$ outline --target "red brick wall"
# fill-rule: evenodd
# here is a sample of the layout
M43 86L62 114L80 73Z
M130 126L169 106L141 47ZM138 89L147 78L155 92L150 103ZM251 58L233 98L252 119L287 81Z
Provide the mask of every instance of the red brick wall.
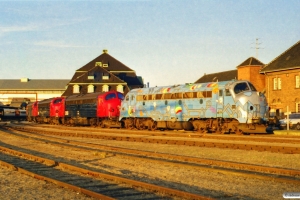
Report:
M296 70L289 70L277 72L267 73L265 77L266 85L267 92L266 93L269 105L274 113L277 109L281 114L287 111L287 106L289 106L289 111L291 112L295 112L297 111L296 106L296 103L300 103L300 88L296 88L296 84L295 77L296 75L300 75L300 69ZM274 90L273 87L273 79L277 77L282 79L281 80L281 89ZM299 113L300 111L300 110L298 110Z

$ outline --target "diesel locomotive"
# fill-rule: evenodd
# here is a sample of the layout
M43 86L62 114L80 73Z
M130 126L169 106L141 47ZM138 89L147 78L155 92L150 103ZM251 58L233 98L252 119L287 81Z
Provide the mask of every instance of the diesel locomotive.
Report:
M264 94L258 92L255 88L249 81L234 80L232 81L214 82L206 83L178 85L163 87L143 88L131 90L126 96L121 106L120 120L126 128L148 129L152 130L159 129L173 129L178 130L182 129L189 130L196 130L202 132L239 133L261 132L265 134L268 123L268 106Z
M65 98L63 97L59 97L48 99L41 101L32 103L27 106L27 115L28 121L33 121L39 123L60 124L71 125L69 126L78 125L87 125L105 127L121 127L121 124L118 119L120 114L120 108L121 102L124 98L123 94L119 92L113 91L108 92L100 93L81 94L73 95Z
M264 94L257 91L249 81L241 80L228 81L178 85L161 87L143 88L134 89L128 92L124 98L123 94L115 91L111 91L103 93L94 93L82 95L73 95L65 98L61 97L54 98L32 103L27 106L27 110L28 120L43 123L73 125L87 125L105 127L114 127L131 129L134 128L141 130L145 129L152 130L160 129L185 130L196 130L202 132L237 133L249 133L254 132L266 133L268 124L268 113L269 109Z

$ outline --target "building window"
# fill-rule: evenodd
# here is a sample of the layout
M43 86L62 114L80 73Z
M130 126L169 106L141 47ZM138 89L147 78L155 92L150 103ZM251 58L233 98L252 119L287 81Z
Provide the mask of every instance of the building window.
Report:
M78 85L74 85L73 88L73 93L79 93L80 91L80 86Z
M102 88L103 93L104 92L108 92L109 90L109 86L107 85L103 85Z
M102 66L102 62L97 62L96 61L95 66L97 66L101 67Z
M88 85L88 93L93 93L94 91L94 86L92 85Z
M276 90L281 90L281 78L277 78L277 77L273 79L273 89Z
M103 75L102 79L105 80L109 80L109 74L107 73L103 73Z
M122 85L118 85L117 87L117 91L121 93L124 93L123 88L123 86Z
M300 76L298 75L296 75L295 78L295 86L296 88L300 88Z

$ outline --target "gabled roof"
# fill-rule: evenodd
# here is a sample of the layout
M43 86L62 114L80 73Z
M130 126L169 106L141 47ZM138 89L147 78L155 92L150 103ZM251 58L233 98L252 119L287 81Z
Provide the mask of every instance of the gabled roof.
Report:
M220 73L205 74L194 83L202 83L216 81L226 81L230 80L237 79L237 70L229 70L231 71L218 72Z
M243 66L257 66L264 65L264 63L263 63L257 59L253 57L251 57L247 59L239 65L238 64L237 68Z
M96 65L96 63L100 63L100 61L103 67L103 64L107 64L108 65L106 69L109 71L118 72L133 72L135 71L131 69L113 57L108 54L106 50L103 50L104 53L99 56L88 63L82 67L75 71L88 71Z
M21 80L19 79L1 79L0 82L0 90L65 90L67 83L68 85L69 80L65 79L26 79L29 81L25 82L21 82Z
M278 71L287 70L291 69L300 68L300 41L297 42L297 43L288 49L280 55L273 60L268 64L261 70L261 73L266 72Z

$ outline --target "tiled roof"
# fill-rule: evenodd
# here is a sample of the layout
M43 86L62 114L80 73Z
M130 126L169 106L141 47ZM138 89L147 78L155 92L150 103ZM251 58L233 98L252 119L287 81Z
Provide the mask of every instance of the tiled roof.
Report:
M237 70L229 70L231 71L218 72L220 73L205 74L194 83L214 82L219 81L226 81L234 79L237 79Z
M251 57L247 59L239 65L238 64L237 68L243 66L250 66L254 65L255 66L260 65L264 65L264 63L263 63L257 59L253 57Z
M21 79L0 79L0 90L65 90L66 88L67 83L68 85L69 80L65 79L28 79L28 82L21 82Z
M300 68L300 41L297 42L297 43L288 49L264 67L261 71L262 73L265 72L279 71L291 69Z
M118 72L116 71L123 72L133 72L135 71L131 69L113 57L108 54L108 53L105 52L99 56L88 63L82 67L75 71L88 71L93 67L96 65L96 61L98 64L100 61L103 67L103 64L107 64L107 70L109 71Z

